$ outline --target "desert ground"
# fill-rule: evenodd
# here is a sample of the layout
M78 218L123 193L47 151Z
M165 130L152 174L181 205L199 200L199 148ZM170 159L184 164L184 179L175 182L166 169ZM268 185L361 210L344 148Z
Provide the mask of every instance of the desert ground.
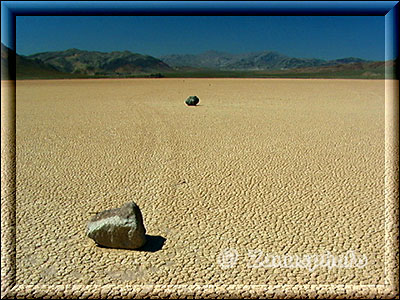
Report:
M94 79L90 80L57 80L17 81L16 93L16 282L25 285L58 285L73 284L96 285L114 284L121 285L208 285L231 284L260 285L295 284L321 284L380 285L385 281L385 80L243 79ZM142 212L147 232L153 244L145 251L111 249L98 247L85 233L87 222L95 212L120 206L129 201L137 202ZM346 267L313 264L313 270L305 264L285 268L278 260L290 256L305 259L307 254L316 257L342 257L354 253ZM190 94L201 98L198 107L188 107L183 103Z

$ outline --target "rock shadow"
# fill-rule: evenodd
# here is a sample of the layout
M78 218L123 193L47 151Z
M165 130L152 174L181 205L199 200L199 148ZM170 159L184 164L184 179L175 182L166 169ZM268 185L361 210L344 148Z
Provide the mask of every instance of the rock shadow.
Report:
M160 236L156 236L148 235L146 233L146 240L147 240L145 245L141 247L136 249L132 249L114 248L101 245L96 243L96 246L100 248L112 249L121 250L140 251L147 252L156 252L162 249L163 246L166 240L164 237Z
M162 249L163 246L166 240L164 237L160 236L156 236L148 235L146 233L146 237L147 241L145 245L140 248L137 249L137 251L152 252L156 252Z

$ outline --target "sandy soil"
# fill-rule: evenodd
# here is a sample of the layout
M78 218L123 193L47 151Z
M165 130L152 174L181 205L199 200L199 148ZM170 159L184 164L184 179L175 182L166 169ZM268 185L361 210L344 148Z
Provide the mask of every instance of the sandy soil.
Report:
M384 283L384 245L385 107L385 81L377 80L190 79L128 79L122 80L17 81L16 133L17 153L16 240L17 284L211 284L358 284L378 285ZM85 227L94 212L119 206L133 199L141 208L147 233L152 236L155 248L160 236L166 239L162 249L157 251L134 251L99 248L85 234ZM305 255L323 255L328 251L337 258L353 250L359 264L344 268L314 265L314 271L304 267L282 267L277 260L285 255L306 259ZM190 94L200 97L200 106L186 107L184 101ZM275 255L275 265L268 264L267 255ZM238 254L235 261L229 254Z

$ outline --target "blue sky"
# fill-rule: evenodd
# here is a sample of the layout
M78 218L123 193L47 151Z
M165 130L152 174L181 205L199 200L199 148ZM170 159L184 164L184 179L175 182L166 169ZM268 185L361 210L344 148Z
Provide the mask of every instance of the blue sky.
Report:
M295 57L331 59L349 57L358 57L370 60L385 60L385 16L312 16L308 17L296 16L142 16L16 16L16 52L25 55L41 52L63 50L70 48L103 52L128 50L133 52L155 56L190 53L195 54L210 50L214 50L238 53L269 50Z

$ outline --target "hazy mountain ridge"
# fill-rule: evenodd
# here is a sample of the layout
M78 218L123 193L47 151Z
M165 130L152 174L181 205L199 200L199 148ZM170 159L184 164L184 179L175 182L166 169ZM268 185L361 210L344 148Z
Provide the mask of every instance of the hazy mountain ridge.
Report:
M4 80L15 79L15 60L16 60L15 56L16 56L15 52L10 49L4 45L2 43L1 45L1 79Z
M212 51L207 51L197 55L189 54L178 55L180 54L165 55L159 58L171 67L190 67L207 68L223 70L273 70L328 66L358 62L368 62L365 60L352 57L333 60L327 60L312 58L310 59L290 57L274 51L267 51L247 53L237 54L232 54L224 52Z
M52 78L57 77L65 77L66 74L57 70L57 69L50 65L40 61L28 59L18 54L13 50L1 44L1 80L15 80L17 76L17 78L22 76L27 78L44 77Z
M288 57L272 51L267 51L255 53L233 54L216 51L208 51L198 55L175 55L169 56L179 60L184 67L178 66L172 67L158 59L150 56L133 53L129 51L117 51L106 53L95 51L85 51L72 48L64 51L45 52L27 56L21 56L2 44L1 58L2 68L2 79L34 79L77 78L95 78L152 77L205 77L265 78L373 78L393 78L397 76L396 61L367 61L352 57L327 61L319 59L303 59ZM195 66L186 66L191 62L195 61ZM267 69L264 65L269 64Z
M151 56L134 53L127 51L116 51L107 53L96 51L86 51L73 48L64 51L48 52L39 53L27 56L27 58L49 64L58 70L63 72L79 74L96 75L118 74L122 75L166 71L173 70L169 66L160 60Z

